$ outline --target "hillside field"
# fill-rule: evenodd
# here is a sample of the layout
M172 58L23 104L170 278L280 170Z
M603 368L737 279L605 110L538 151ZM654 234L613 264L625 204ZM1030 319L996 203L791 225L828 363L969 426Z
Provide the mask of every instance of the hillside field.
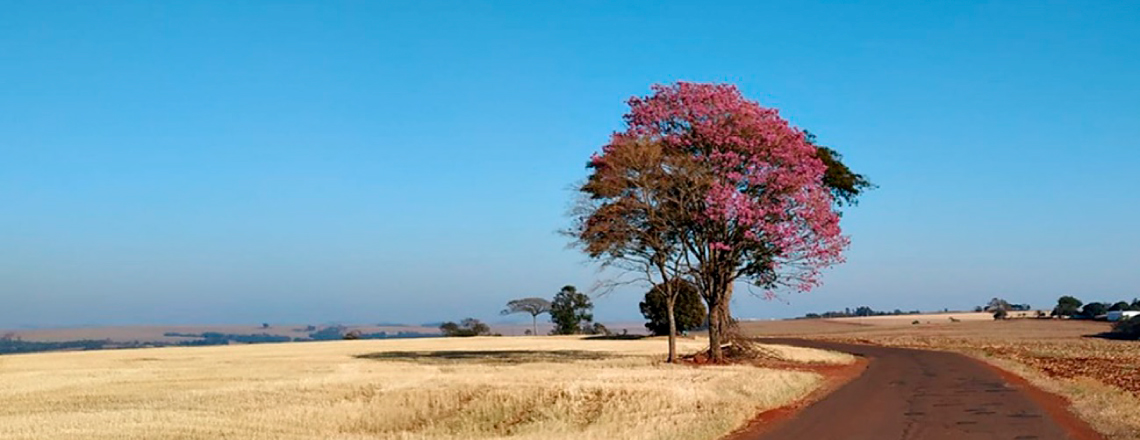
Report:
M803 397L821 383L816 373L744 366L700 367L662 364L665 340L590 340L572 337L493 337L349 341L47 353L0 357L0 438L9 439L402 439L716 439L741 426L762 410L782 406ZM797 362L850 363L851 356L810 349L769 346L778 357ZM705 347L701 340L681 339L680 351L696 351Z

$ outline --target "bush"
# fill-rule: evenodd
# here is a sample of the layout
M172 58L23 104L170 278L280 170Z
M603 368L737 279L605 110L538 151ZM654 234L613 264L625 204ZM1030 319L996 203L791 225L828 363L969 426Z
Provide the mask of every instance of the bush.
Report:
M1123 320L1114 324L1114 332L1125 337L1133 339L1140 339L1140 315L1127 320Z
M675 280L672 287L678 291L674 309L676 330L680 334L702 326L707 316L707 312L696 287L687 281ZM648 322L644 326L653 334L659 336L668 335L668 316L666 304L666 298L661 286L656 286L647 293L643 301L639 304L641 312Z
M490 327L475 318L466 318L457 324L453 322L446 322L440 325L441 332L444 336L453 337L491 336Z

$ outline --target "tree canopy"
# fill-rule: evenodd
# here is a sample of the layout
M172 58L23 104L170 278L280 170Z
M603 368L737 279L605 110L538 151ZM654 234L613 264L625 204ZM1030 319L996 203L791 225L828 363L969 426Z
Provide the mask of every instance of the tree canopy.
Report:
M665 283L669 277L684 278L695 284L709 308L710 347L714 360L721 360L720 341L730 317L729 306L735 281L745 281L771 297L778 288L804 292L818 286L821 270L840 262L848 241L839 228L841 199L853 204L856 195L870 186L864 177L838 165L840 156L816 146L806 133L791 126L777 111L745 99L733 85L684 83L654 86L651 96L630 98L625 130L616 134L588 164L593 173L582 191L591 202L579 212L577 236L591 256L606 256L610 262L636 260L635 269L649 268L663 273L656 282ZM830 179L837 188L828 187L824 181L830 167L836 171Z
M551 302L543 298L532 297L519 299L509 301L506 305L506 308L500 313L503 315L518 313L526 313L532 315L532 334L537 336L537 316L541 314L550 312Z
M553 334L570 334L591 333L593 329L593 317L592 313L593 305L588 296L579 292L574 286L566 285L555 296L550 309L551 319L555 326Z
M1072 296L1065 295L1059 298L1057 304L1052 312L1052 316L1072 316L1078 314L1083 303L1082 301Z
M486 336L491 335L489 326L474 318L465 318L460 323L446 322L440 325L440 330L444 336L457 337Z
M677 292L674 310L675 332L683 332L695 329L703 325L706 318L707 311L703 304L698 290L693 284L681 279L674 279L671 287ZM658 336L670 335L668 309L666 302L666 285L657 285L648 291L639 306L642 314L647 320L645 327L653 334Z

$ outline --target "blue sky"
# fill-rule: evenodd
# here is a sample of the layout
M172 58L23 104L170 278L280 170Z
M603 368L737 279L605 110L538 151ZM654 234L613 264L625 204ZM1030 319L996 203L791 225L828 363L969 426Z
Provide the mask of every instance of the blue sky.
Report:
M508 298L552 295L565 283L588 289L599 275L556 231L567 226L572 184L585 176L584 162L620 124L627 97L648 93L649 84L680 80L730 82L842 152L851 166L881 185L843 218L853 242L846 265L828 271L823 288L778 302L741 296L733 306L740 317L779 317L859 305L885 309L970 308L994 296L1045 306L1062 294L1110 300L1140 296L1140 195L1140 7L1134 2L727 2L714 7L700 2L5 2L0 15L0 326L177 323L434 321L472 316L493 320ZM595 300L602 320L636 320L639 292L626 289Z

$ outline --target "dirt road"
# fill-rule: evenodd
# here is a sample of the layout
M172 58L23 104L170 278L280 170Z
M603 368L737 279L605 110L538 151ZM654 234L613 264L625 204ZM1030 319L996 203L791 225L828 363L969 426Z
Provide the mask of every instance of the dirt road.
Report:
M965 356L951 353L814 341L765 339L765 341L842 351L869 358L870 362L863 374L789 419L747 437L753 440L806 440L810 439L889 440L966 440L970 439L1049 440L1056 439L1089 440L1101 438L1086 425L1067 413L1059 399L1028 386L1022 381Z

